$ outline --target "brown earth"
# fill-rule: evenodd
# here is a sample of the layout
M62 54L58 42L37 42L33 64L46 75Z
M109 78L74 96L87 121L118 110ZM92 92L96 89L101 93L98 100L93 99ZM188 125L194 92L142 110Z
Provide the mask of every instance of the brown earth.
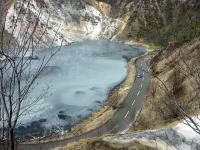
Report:
M78 142L70 144L68 146L61 148L57 148L54 150L155 150L157 149L147 146L146 146L142 144L137 141L135 141L124 143L113 141L110 142L102 140L101 138L92 138L94 139L90 139L82 140Z
M192 41L184 43L186 44L179 43L170 46L161 52L151 60L151 67L153 76L152 76L148 94L145 102L136 123L132 128L131 131L145 130L149 129L162 128L170 125L170 123L174 124L173 122L183 118L175 105L173 99L189 114L193 115L197 112L199 112L199 106L200 92L199 88L200 82L199 78L200 62L200 42L198 38Z

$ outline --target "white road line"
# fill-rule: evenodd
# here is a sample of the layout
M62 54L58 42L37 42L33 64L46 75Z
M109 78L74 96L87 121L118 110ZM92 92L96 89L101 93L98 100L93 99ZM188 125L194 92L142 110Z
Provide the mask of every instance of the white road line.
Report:
M141 91L138 91L137 96L139 95Z
M144 73L143 71L143 75L144 77Z
M132 105L133 106L135 102L135 101L134 99Z
M144 80L144 76L142 80L143 82Z
M129 110L124 117L124 119L128 116L129 112Z
M143 86L143 84L141 84L141 89Z
M123 134L124 134L130 129L129 128L125 129L125 130L120 133Z

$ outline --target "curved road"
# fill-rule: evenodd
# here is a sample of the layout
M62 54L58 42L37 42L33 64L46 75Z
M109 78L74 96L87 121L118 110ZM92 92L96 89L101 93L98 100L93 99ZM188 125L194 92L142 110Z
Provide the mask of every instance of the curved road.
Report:
M56 147L62 147L72 142L78 141L81 139L95 137L100 136L107 133L125 133L130 127L134 121L136 117L137 114L142 106L147 93L147 91L150 79L149 69L148 64L148 60L150 60L150 56L145 56L141 58L139 58L136 62L136 70L137 74L142 74L142 78L136 78L134 82L134 84L130 91L121 107L120 107L114 115L113 118L106 123L100 127L96 129L84 134L77 137L71 138L65 140L59 141L40 144L24 144L18 145L17 150L50 150Z

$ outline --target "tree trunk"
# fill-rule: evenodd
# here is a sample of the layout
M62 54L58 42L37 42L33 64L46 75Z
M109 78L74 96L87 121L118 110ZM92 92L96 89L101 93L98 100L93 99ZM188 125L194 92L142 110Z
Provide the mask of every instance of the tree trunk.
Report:
M14 132L13 128L9 128L9 150L14 150Z

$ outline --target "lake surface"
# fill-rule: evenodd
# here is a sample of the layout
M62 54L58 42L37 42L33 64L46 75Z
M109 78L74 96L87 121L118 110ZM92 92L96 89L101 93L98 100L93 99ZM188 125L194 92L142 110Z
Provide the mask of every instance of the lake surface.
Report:
M30 99L33 99L43 92L46 93L44 97L25 114L21 119L16 132L20 137L25 138L30 137L35 138L49 135L53 132L65 133L70 132L71 126L79 121L84 119L94 111L96 111L99 107L106 99L111 88L123 81L127 74L127 67L126 69L127 62L131 57L140 55L146 51L145 48L121 44L116 42L104 41L82 41L84 42L74 43L68 46L64 46L45 68L44 70L37 80L37 84L30 95ZM34 60L32 65L33 70L39 64L42 57L49 54L48 49L37 53L38 60Z

